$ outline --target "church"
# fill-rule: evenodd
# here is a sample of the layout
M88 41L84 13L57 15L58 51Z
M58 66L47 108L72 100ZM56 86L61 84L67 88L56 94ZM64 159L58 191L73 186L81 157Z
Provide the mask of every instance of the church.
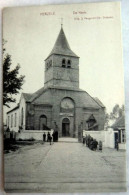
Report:
M92 131L104 131L105 115L105 107L102 103L98 98L91 97L87 92L79 88L79 57L74 53L70 47L66 37L62 25L59 34L52 50L45 60L44 85L42 88L31 94L29 93L22 93L19 103L14 109L10 110L7 114L7 125L11 131L20 132L31 131L39 131L53 129L59 132L58 133L59 137L74 137L78 138L82 136L82 130Z

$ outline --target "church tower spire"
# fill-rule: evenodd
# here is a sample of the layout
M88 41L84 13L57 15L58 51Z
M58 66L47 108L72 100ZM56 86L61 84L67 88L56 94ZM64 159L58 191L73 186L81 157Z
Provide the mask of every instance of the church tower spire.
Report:
M61 25L61 29L58 36L53 48L51 52L48 57L52 55L52 54L56 54L69 56L78 57L71 49L68 42L66 37L62 26Z
M59 34L52 50L48 56L45 61L45 81L44 83L45 87L51 86L66 87L79 88L79 58L71 49L68 42L64 32L62 22L61 23L61 28Z

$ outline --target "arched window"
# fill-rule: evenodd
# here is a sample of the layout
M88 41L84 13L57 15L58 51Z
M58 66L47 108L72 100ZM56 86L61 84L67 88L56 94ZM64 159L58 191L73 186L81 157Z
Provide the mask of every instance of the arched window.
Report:
M67 68L71 68L71 60L68 60L67 63Z
M22 107L21 112L21 125L23 125L24 114L23 109Z
M62 67L66 67L66 60L64 58L62 61Z
M40 130L45 130L47 125L47 117L45 115L41 115L40 118Z
M75 107L73 100L71 98L67 97L65 98L61 101L60 109L61 113L74 113L74 105Z

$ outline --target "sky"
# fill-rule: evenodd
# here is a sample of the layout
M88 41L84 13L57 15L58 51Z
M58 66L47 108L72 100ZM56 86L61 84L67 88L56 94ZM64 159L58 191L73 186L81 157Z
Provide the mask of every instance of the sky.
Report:
M118 2L114 2L110 3L98 3L71 5L41 6L25 7L5 8L3 14L3 38L8 41L5 46L7 53L11 54L12 62L12 69L19 63L21 67L20 74L25 75L25 82L20 93L16 96L18 104L21 92L32 93L44 86L44 61L51 51L61 28L61 18L63 18L63 28L71 49L80 57L79 64L80 88L88 92L92 97L97 97L102 101L106 108L107 112L111 112L113 107L117 103L121 106L124 102L124 86L123 69L122 54L121 31L120 7ZM54 15L45 15L45 12L49 12ZM15 107L15 104L10 104L11 108ZM5 109L6 112L9 109Z

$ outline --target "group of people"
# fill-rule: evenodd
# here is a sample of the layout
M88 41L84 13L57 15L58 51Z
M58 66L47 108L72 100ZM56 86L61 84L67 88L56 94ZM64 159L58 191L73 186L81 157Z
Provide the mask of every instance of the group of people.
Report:
M83 142L84 146L86 144L87 147L94 151L96 151L97 148L97 146L99 150L102 151L102 141L99 141L99 143L96 139L92 139L94 138L89 135L85 135L87 136L83 137Z
M53 142L57 142L58 140L58 131L54 131L52 135L51 135L49 131L46 135L45 131L43 134L43 143L48 142L50 142L50 146L53 139Z

